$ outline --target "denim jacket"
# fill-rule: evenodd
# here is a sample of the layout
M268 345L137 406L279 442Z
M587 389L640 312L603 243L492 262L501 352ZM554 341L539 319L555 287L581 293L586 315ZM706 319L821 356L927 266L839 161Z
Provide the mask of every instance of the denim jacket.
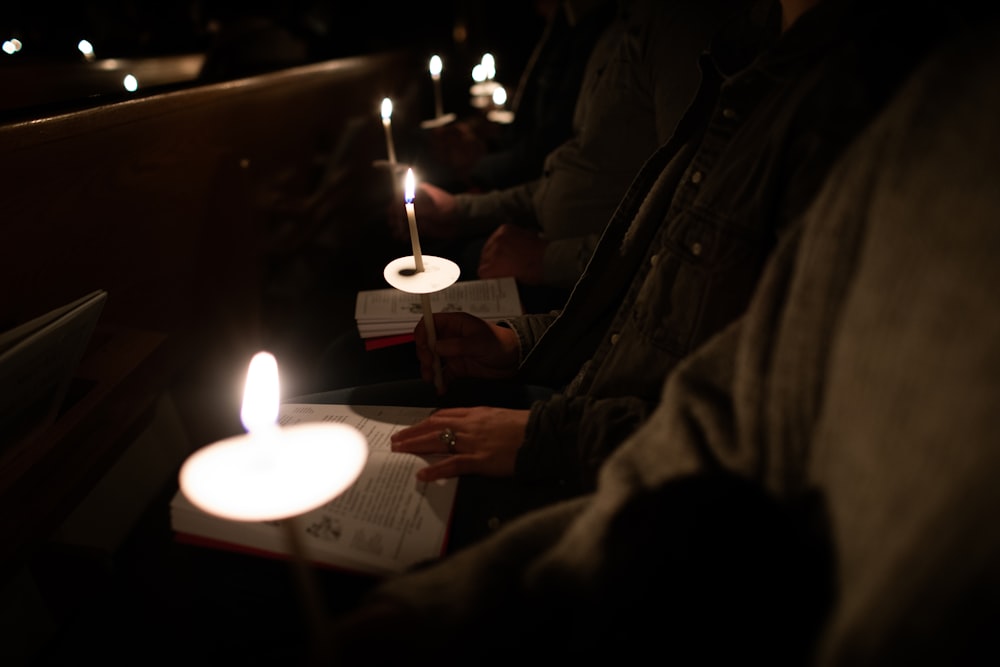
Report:
M701 60L702 81L699 92L672 138L647 161L619 206L584 273L562 312L520 318L511 322L522 344L522 379L561 388L561 393L533 405L524 442L519 451L516 473L521 478L556 478L570 494L592 489L596 471L611 450L640 425L658 399L664 379L678 361L739 316L746 306L768 254L811 200L834 159L884 103L923 47L918 36L904 35L894 52L885 39L882 13L854 0L827 0L806 14L748 65L729 75L717 43Z

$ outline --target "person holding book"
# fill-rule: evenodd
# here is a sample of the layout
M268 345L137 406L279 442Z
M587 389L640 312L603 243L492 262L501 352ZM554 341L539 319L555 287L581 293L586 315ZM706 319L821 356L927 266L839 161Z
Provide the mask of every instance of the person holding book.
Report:
M447 401L465 401L466 407L447 408L393 437L396 451L445 455L419 472L423 482L462 474L469 482L460 486L455 547L531 507L591 491L605 458L646 420L659 398L664 377L688 354L743 313L765 260L810 200L836 156L881 107L895 87L925 53L939 21L933 8L909 9L910 25L898 24L896 0L860 4L855 0L781 1L781 36L746 65L743 35L721 35L704 59L702 88L671 139L648 160L614 215L584 275L560 313L529 315L496 325L458 314L436 314L437 348L447 381L462 380L462 390ZM551 387L554 393L519 408L475 403L465 388L471 377ZM431 358L422 324L415 329L425 379L431 378Z
M333 664L389 665L404 662L503 664L522 659L640 664L654 658L679 664L856 665L995 665L1000 655L994 636L1000 599L1000 535L995 526L995 508L1000 505L997 397L1000 393L1000 302L990 287L1000 282L1000 197L996 188L1000 90L988 82L1000 64L1000 29L993 8L991 21L948 35L831 171L812 203L772 256L745 314L688 357L667 379L652 417L606 461L595 493L528 514L458 555L383 583L359 605L328 625Z
M741 29L747 12L758 0L669 1L629 0L622 2L614 24L608 28L590 61L589 74L578 105L578 135L550 154L552 172L544 179L487 194L447 195L449 202L473 201L502 213L505 219L547 217L558 218L567 235L562 252L550 243L546 255L572 257L573 267L582 266L632 178L649 155L670 136L695 93L700 78L698 56L715 32ZM330 343L320 359L312 384L321 390L420 376L412 345L392 346L368 353L355 331L346 332ZM535 256L543 243L535 231L504 226L484 251L504 261ZM519 291L525 312L543 312L564 304L567 292L564 285L554 289L543 285L527 286L519 279ZM426 238L434 223L420 195L444 191L434 186L418 185L416 211L422 246L428 254L448 255L455 248L450 244L435 250L435 241ZM532 247L523 251L501 246L522 241ZM400 231L409 244L408 221L400 218ZM488 228L501 219L492 214L482 217ZM479 263L480 245L476 242L472 272ZM500 270L486 277L506 277L515 272ZM592 234L585 238L578 233L587 226ZM469 267L464 267L461 275L469 277ZM537 190L534 200L526 193Z
M572 136L547 154L540 177L506 188L454 194L423 179L418 185L414 204L423 243L460 264L463 276L486 278L512 276L518 280L526 307L532 311L560 307L582 271L612 213L641 165L671 134L698 86L698 58L712 36L745 3L739 0L618 0L616 16L597 40L590 55L574 111ZM409 239L408 222L397 204L390 207L389 221L395 237Z

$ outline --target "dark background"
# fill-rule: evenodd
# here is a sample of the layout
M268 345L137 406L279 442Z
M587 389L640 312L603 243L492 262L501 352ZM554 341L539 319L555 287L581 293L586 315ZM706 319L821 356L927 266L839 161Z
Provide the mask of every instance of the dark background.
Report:
M75 3L45 1L8 3L0 12L0 41L16 38L23 44L21 51L11 56L0 52L0 74L25 66L60 66L84 62L76 43L85 38L93 44L97 59L149 58L201 52L211 59L225 50L228 59L235 41L244 40L259 58L253 65L257 71L389 50L406 49L423 58L437 52L444 58L447 72L461 72L463 86L471 82L471 68L487 50L497 56L497 79L513 89L544 24L532 0L486 3L464 0L415 1L404 4L372 1L348 2L329 0L236 1L232 0L103 0ZM254 72L232 67L225 72L233 78Z

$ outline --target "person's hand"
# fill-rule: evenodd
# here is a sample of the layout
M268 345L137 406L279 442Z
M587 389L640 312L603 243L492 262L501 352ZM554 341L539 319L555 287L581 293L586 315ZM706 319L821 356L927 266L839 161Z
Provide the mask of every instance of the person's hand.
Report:
M547 242L539 236L537 231L515 225L505 224L500 226L492 233L483 246L477 273L479 277L485 279L512 276L520 282L527 285L538 285L544 282L543 260Z
M391 447L393 451L425 455L446 455L442 458L417 471L417 480L429 482L439 479L471 474L499 477L513 475L518 450L523 442L530 411L487 407L468 408L451 408L438 410L426 419L391 435ZM454 442L450 447L443 435L448 428Z
M436 350L441 362L445 383L458 377L507 378L513 376L519 361L519 344L516 332L511 329L496 325L465 312L433 313L435 331L437 338ZM424 319L420 318L414 330L415 345L423 379L434 381L433 352L430 348Z

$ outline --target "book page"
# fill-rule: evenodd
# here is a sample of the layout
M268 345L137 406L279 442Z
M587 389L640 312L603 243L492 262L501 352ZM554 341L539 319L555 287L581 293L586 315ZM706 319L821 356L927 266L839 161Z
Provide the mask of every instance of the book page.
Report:
M439 557L444 549L457 483L456 479L427 484L416 482L415 472L426 464L424 457L390 452L389 436L394 432L430 414L433 408L307 404L282 404L279 423L283 426L309 421L344 423L356 427L369 441L369 459L357 481L344 493L325 505L296 518L290 522L299 535L308 559L317 562L378 575L400 572L419 562ZM213 517L197 509L179 491L171 505L173 527L176 531L282 554L289 553L282 522L235 522Z
M523 311L515 280L509 277L496 279L458 281L445 289L430 295L431 309L435 312L466 312L488 320L494 320L520 315ZM420 295L406 293L394 288L363 290L357 294L355 316L360 335L364 338L411 332L423 313Z

